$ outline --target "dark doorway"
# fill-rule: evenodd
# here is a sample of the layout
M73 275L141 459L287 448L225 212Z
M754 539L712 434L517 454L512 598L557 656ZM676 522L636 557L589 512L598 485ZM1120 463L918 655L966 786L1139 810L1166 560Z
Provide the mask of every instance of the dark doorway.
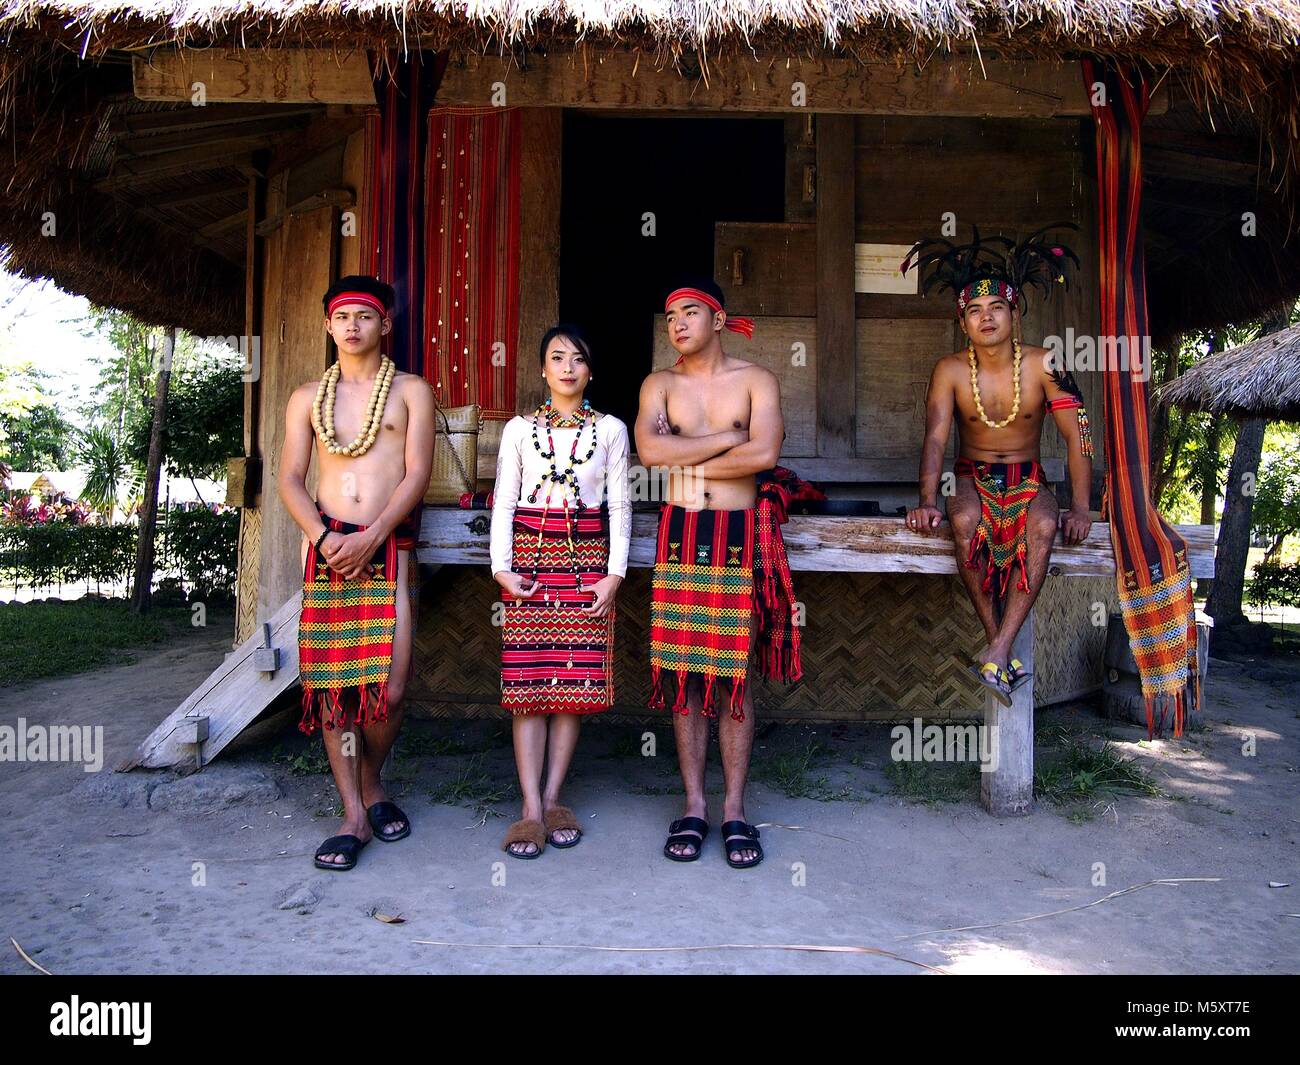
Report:
M640 385L652 367L653 315L661 313L665 287L678 272L712 275L716 221L780 222L784 220L784 120L680 117L644 118L566 112L563 131L560 302L561 319L583 325L593 341L594 380L588 395L593 405L622 419L632 431ZM654 216L655 236L642 235L647 211ZM535 348L525 348L526 357L535 359ZM726 291L726 277L716 279Z

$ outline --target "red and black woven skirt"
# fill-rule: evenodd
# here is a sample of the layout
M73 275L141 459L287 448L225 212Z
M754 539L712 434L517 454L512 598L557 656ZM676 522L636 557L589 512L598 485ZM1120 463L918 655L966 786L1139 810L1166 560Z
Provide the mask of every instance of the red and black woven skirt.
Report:
M501 598L504 608L501 683L501 707L515 713L593 713L608 709L613 701L612 659L615 618L613 609L603 618L586 615L581 608L592 603L593 593L580 591L607 575L609 544L607 515L603 507L569 514L567 529L564 511L552 508L543 519L543 508L519 507L514 514L511 570L525 578L526 585L535 576L540 585L531 599L517 600L502 589Z

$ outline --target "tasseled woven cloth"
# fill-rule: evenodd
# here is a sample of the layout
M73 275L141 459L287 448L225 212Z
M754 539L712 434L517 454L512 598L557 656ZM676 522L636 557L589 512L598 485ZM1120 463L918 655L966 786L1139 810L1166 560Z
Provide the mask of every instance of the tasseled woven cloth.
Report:
M499 601L503 602L501 690L501 706L515 714L542 713L588 714L607 710L614 700L613 667L615 609L602 618L584 613L594 594L582 591L607 575L609 547L608 513L604 506L565 516L563 509L519 506L514 513L511 568L529 583L535 575L540 586L531 599L517 601L502 588ZM568 541L572 531L572 555Z
M663 672L674 673L678 689L671 710L687 714L687 674L699 674L704 680L702 713L716 717L719 682L732 682L727 702L732 719L744 722L743 698L747 678L752 627L757 620L759 673L768 678L792 681L801 678L799 627L795 622L793 588L780 523L785 520L786 492L779 484L763 485L755 509L694 511L665 503L660 515L651 603L651 708L664 709Z
M309 735L323 722L326 729L347 728L350 722L361 727L388 720L388 684L396 625L397 537L391 533L371 558L372 575L365 579L348 580L331 568L314 546L309 544L304 570L303 602L299 625L299 671L303 689L301 731ZM322 520L334 531L345 533L362 531L367 527L341 521L321 514Z
M972 477L980 499L981 511L980 523L972 539L966 565L972 569L981 569L981 554L986 575L982 587L984 591L993 590L996 578L998 598L1005 598L1015 565L1021 569L1016 588L1027 593L1030 589L1027 571L1027 523L1031 503L1046 482L1045 472L1038 462L1002 463L977 462L960 456L953 467L957 477Z

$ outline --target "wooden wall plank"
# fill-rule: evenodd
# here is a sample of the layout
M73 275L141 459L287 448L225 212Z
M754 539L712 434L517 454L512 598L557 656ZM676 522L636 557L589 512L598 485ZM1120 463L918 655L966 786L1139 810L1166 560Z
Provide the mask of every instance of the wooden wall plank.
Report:
M956 322L950 317L940 320L858 319L856 332L857 376L856 454L874 460L901 459L912 463L911 482L916 480L925 427L925 394L935 362L954 351ZM953 455L952 440L945 454Z

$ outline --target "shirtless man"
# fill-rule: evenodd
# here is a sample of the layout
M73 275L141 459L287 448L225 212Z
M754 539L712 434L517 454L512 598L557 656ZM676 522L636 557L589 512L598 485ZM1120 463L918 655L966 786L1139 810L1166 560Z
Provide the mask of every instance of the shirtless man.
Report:
M969 346L940 360L934 368L927 392L927 422L919 475L919 504L906 514L907 527L920 531L936 530L943 516L937 505L944 452L955 419L958 428L959 446L954 493L947 498L947 513L952 531L959 570L987 636L987 644L971 670L1002 704L1011 706L1010 692L1029 679L1020 661L1011 657L1012 645L1042 586L1059 522L1065 544L1079 544L1090 532L1091 443L1080 392L1066 369L1055 366L1046 348L1018 344L1020 287L1004 276L992 276L957 288L958 319ZM1049 409L1067 445L1072 506L1062 519L1039 461L1041 430Z
M681 356L673 367L652 373L643 383L634 433L640 462L647 467L668 467L667 498L660 516L652 606L651 660L654 684L651 706L664 707L662 672L673 672L678 684L674 730L685 795L684 817L672 824L664 854L674 861L696 861L708 830L704 785L710 718L717 715L725 784L722 834L728 863L739 869L756 865L763 858L757 830L745 821L744 794L754 733L753 697L746 679L755 644L770 630L770 619L751 612L759 561L753 549L756 532L770 522L777 546L766 564L780 568L782 591L792 600L780 531L754 476L775 466L784 435L778 380L770 371L724 353L720 339L723 328L749 335L753 326L747 319L727 319L721 290L709 279L686 279L667 296L665 310L669 339ZM786 637L785 677L798 678L798 644L789 611L794 604L782 601L770 610ZM731 680L727 714L716 713L726 680Z
M327 709L323 740L344 810L340 834L324 841L314 860L318 868L352 869L361 848L376 834L386 842L409 836L408 818L388 798L379 774L400 728L402 700L411 669L414 626L412 603L413 551L419 507L430 478L434 437L434 403L429 385L419 376L396 371L380 351L381 338L392 329L393 288L366 276L348 276L334 283L324 295L324 327L337 345L338 360L323 380L296 388L288 403L279 478L279 496L304 534L305 588L300 653L304 690L303 732L312 733ZM319 484L315 501L305 485L315 444Z

